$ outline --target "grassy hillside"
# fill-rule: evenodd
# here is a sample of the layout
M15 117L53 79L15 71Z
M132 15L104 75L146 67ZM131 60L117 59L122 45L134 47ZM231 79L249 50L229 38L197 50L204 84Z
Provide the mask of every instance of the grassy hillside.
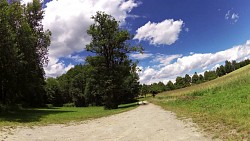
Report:
M192 118L194 122L198 123L200 127L209 133L213 133L214 138L219 138L227 140L244 140L242 139L250 140L250 65L249 65L227 75L205 83L181 89L168 92L160 93L155 99L151 98L150 101L156 104L161 106L166 109L176 112L178 116L183 117Z

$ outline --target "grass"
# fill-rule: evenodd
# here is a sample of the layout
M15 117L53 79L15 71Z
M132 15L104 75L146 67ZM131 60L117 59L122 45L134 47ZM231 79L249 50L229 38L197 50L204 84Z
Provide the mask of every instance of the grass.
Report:
M184 117L191 118L205 131L214 135L214 138L219 138L225 140L250 140L250 65L249 65L227 75L205 83L169 92L165 92L160 94L155 98L148 99L151 102L157 104L168 110L174 111L180 117Z
M6 112L4 113L0 113L0 127L9 126L13 127L20 126L30 126L39 125L58 124L81 121L89 119L97 118L111 115L127 111L137 107L137 103L129 103L131 104L126 104L120 105L118 109L110 110L106 110L105 111L103 107L85 107L81 108L73 107L60 107L46 108L26 109Z

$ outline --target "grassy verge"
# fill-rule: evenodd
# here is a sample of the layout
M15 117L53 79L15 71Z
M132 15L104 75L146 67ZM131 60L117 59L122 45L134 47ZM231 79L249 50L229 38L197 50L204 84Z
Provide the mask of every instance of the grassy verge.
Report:
M198 85L188 88L173 92L161 94L155 98L148 99L153 103L159 105L168 110L174 111L178 116L192 118L194 122L195 122L207 132L213 134L215 138L220 138L224 140L250 140L250 66L248 66L229 74L226 76L205 84Z
M107 116L127 111L137 107L137 103L132 103L130 104L126 104L120 105L118 109L110 110L106 110L105 111L103 107L85 107L81 108L71 107L57 107L45 109L27 109L14 111L10 111L6 113L0 113L0 127L7 126L14 126L12 127L21 126L26 126L41 125L56 124L72 122L79 121Z

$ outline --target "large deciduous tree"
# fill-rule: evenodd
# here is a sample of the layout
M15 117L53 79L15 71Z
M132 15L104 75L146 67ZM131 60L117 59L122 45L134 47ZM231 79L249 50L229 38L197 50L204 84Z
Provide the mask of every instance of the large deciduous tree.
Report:
M142 48L132 46L127 42L132 38L127 30L123 30L119 28L119 22L115 20L115 18L110 15L106 14L102 12L97 12L97 14L91 18L94 20L94 24L91 25L87 32L92 38L91 43L86 46L87 51L94 52L96 56L87 57L86 62L89 64L95 69L96 73L99 77L99 79L96 83L99 87L100 92L102 96L105 108L110 109L118 108L118 105L123 101L122 97L124 97L124 90L122 86L124 86L125 81L131 81L127 80L133 70L133 62L129 58L127 54L134 51L138 51Z
M39 0L35 0L27 5L21 5L20 1L12 0L1 0L0 5L0 14L1 18L0 31L1 32L0 47L1 56L0 60L1 72L1 97L0 102L9 104L12 103L23 103L30 106L37 106L42 104L43 96L45 95L44 84L44 74L43 65L48 62L47 56L48 50L47 48L50 44L50 37L51 33L48 31L44 31L41 21L43 18L43 13L42 6Z

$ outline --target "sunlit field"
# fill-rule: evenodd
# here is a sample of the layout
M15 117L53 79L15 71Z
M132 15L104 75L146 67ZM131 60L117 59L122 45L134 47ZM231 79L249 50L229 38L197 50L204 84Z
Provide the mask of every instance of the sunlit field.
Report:
M250 139L250 65L249 65L227 75L208 82L181 89L162 93L158 95L154 98L148 99L152 102L163 107L165 109L170 110L176 112L179 117L190 117L203 129L208 133L212 133L214 138L218 138L231 140L235 140Z

